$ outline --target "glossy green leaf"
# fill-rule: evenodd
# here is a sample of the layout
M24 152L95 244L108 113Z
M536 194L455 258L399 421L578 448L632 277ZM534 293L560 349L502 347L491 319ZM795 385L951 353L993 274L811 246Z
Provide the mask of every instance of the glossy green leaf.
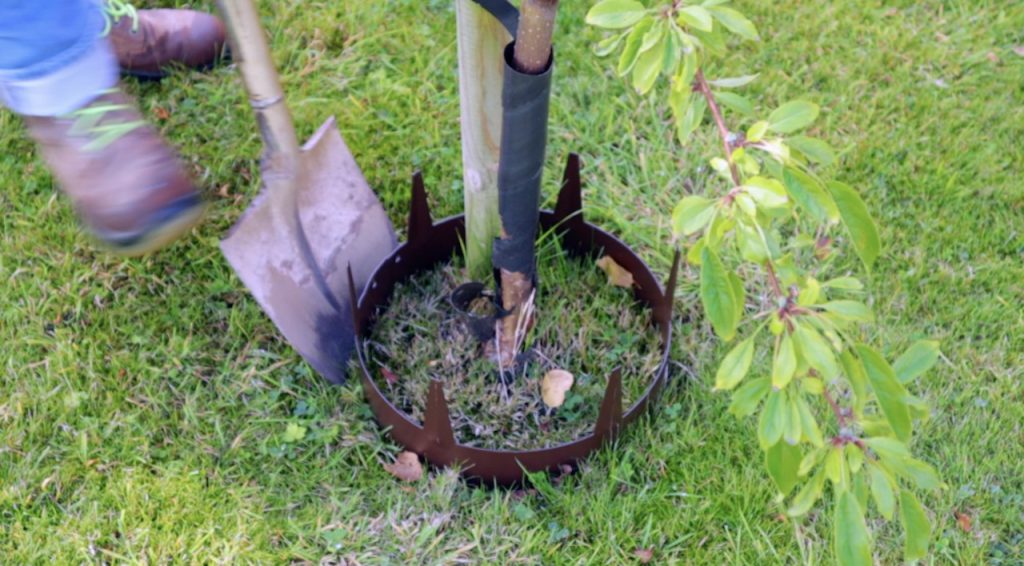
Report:
M868 468L871 486L871 494L876 507L881 515L888 520L892 520L895 510L895 505L894 482L883 469L875 465L873 465Z
M776 208L784 206L788 203L788 199L785 187L777 180L761 176L754 176L745 181L743 187L746 192L757 202L761 205L768 208Z
M859 415L862 413L867 400L868 385L866 376L861 362L847 349L840 354L840 361L842 365L844 373L854 393L854 401L853 406L854 414Z
M783 437L784 443L795 446L800 442L803 433L802 422L802 418L795 394L788 394L786 406L786 418Z
M798 517L804 515L812 508L814 504L822 495L825 481L824 471L821 468L802 488L793 499L786 513L791 517Z
M751 75L745 75L737 77L733 77L710 80L708 82L711 86L719 88L736 88L744 86L750 83L760 75L756 74L753 74Z
M799 324L794 334L795 347L812 368L816 369L827 383L839 375L839 369L832 348L818 332L808 324Z
M601 57L607 56L618 48L627 34L618 34L605 38L599 42L594 51L596 56Z
M754 123L748 130L746 136L747 140L751 142L759 142L764 136L767 131L769 125L767 121L762 120Z
M817 447L824 447L824 439L816 420L807 401L802 396L798 396L797 402L801 419L801 423L803 435L813 445Z
M743 318L745 307L745 291L743 286L743 282L735 272L730 271L728 275L735 301L734 306L734 314L737 325Z
M857 474L863 466L864 462L864 451L855 444L847 444L845 448L847 463L852 474Z
M771 389L770 379L766 377L750 380L733 393L732 401L729 408L729 412L738 417L743 417L753 414L761 400L766 396Z
M905 444L897 439L889 437L869 437L862 441L884 461L904 461L912 457Z
M822 286L828 288L852 291L859 291L863 289L863 285L857 278L848 276L840 277L824 282Z
M818 465L825 456L828 451L822 447L819 447L809 452L802 458L798 468L798 476L802 477L807 475L813 469Z
M702 253L700 292L705 313L710 321L717 335L725 341L729 341L734 337L739 320L737 316L737 301L729 275L716 252L706 246Z
M826 167L835 161L836 155L833 149L825 142L818 139L800 135L787 138L786 141L789 146L802 154L809 160Z
M931 533L931 526L924 509L916 497L911 491L905 489L900 491L900 501L901 519L905 535L904 556L905 560L912 561L923 559L927 554L928 546Z
M698 128L704 117L707 108L707 104L704 98L697 97L687 107L682 116L676 116L676 124L677 136L681 144L685 145L689 139L691 134Z
M784 496L788 494L796 484L798 480L797 471L802 455L799 447L780 441L765 452L765 465L779 492Z
M788 192L797 204L820 222L835 221L840 218L839 210L831 197L817 180L805 173L791 167L785 167L783 173L783 182Z
M791 336L787 333L783 333L774 354L772 368L772 386L776 389L781 389L785 388L794 376L797 364L796 354L794 348Z
M708 10L701 6L690 5L692 6L685 6L679 10L678 17L679 23L697 30L708 32L712 31L713 23L712 17Z
M818 305L823 309L840 317L848 320L860 322L873 322L874 316L870 309L863 303L859 301L847 300L837 300Z
M872 566L871 543L865 523L863 513L853 493L848 491L839 494L834 513L834 542L836 557L840 566Z
M640 49L640 53L632 70L632 84L636 91L642 95L650 91L661 72L665 61L665 53L664 26L656 25L646 33ZM648 47L648 42L654 42Z
M899 381L904 384L923 374L939 360L939 342L928 340L919 340L910 346L893 364L893 369Z
M623 76L631 71L638 57L642 40L649 29L653 26L654 22L653 18L647 17L638 22L626 38L625 46L619 60L617 68L617 72L619 76Z
M585 20L587 24L606 29L619 29L629 27L643 18L646 13L646 9L642 3L634 0L602 0L592 7L586 15Z
M739 36L749 40L755 41L759 39L758 33L756 28L752 22L736 10L730 8L718 6L708 7L713 16L729 30Z
M819 114L819 107L812 103L804 101L792 101L784 104L774 110L768 117L769 127L772 131L783 134L791 133L804 128L811 124Z
M733 110L745 116L751 116L754 112L753 103L747 98L739 94L728 92L714 92L714 99L721 105Z
M828 450L824 462L825 477L836 486L840 486L845 484L845 479L843 455L841 447L833 447Z
M753 336L737 344L726 356L721 363L716 374L715 389L722 390L731 390L745 377L748 372L754 356L754 338Z
M852 474L852 491L862 511L866 511L868 506L868 500L869 494L867 482L863 474Z
M854 249L869 272L881 251L881 242L877 228L865 204L858 193L846 184L832 181L827 184L841 215L843 223L850 234Z
M784 396L781 392L771 391L768 396L759 418L758 431L759 442L762 449L766 450L780 441L784 431L786 415L786 405Z
M930 465L922 461L912 458L905 460L903 466L898 469L898 473L912 482L921 489L935 490L943 488L943 484L936 470Z
M909 440L912 429L912 424L908 407L905 401L908 392L897 379L895 373L882 356L868 346L858 345L856 349L864 368L869 383L885 416L897 438L903 441Z
M714 214L716 201L699 196L687 196L680 201L674 209L672 217L673 223L673 231L676 236L688 236L704 229Z

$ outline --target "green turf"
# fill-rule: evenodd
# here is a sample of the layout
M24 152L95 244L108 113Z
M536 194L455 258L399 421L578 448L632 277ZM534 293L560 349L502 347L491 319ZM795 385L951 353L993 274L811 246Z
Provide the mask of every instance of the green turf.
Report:
M724 413L729 399L711 392L711 370L720 351L707 327L677 324L676 360L692 370L678 373L658 420L643 422L611 449L590 460L579 475L518 501L514 493L470 488L441 471L412 486L400 485L380 467L398 451L374 424L357 388L326 387L285 344L230 270L216 244L258 188L259 139L234 69L220 68L206 74L181 72L158 84L128 83L148 116L176 144L213 201L211 218L188 240L150 258L123 261L99 251L82 235L14 115L0 111L0 562L16 564L115 562L178 563L610 563L631 561L636 548L653 548L657 563L814 564L831 557L829 514L813 514L799 525L807 547L797 546L792 524L778 520L751 424ZM1024 353L1024 57L1012 49L1024 44L1024 5L1006 0L815 0L779 3L740 1L762 31L762 45L740 48L721 74L763 73L749 89L771 103L805 95L824 109L816 131L843 152L836 175L859 188L881 225L887 249L870 281L880 329L871 341L889 354L924 336L942 339L945 357L916 389L933 407L933 417L916 436L913 449L940 469L950 489L925 498L935 523L934 563L1024 563ZM422 167L437 215L459 212L462 201L452 2L448 0L352 2L261 2L301 138L332 113L395 223L403 223L410 172ZM583 155L587 214L634 244L663 274L668 268L668 213L690 178L699 186L706 149L718 147L711 129L687 150L677 148L660 98L640 102L589 50L600 34L581 23L589 2L562 2L545 197L550 203L567 151ZM876 524L878 561L894 563L902 552L897 528ZM678 302L681 312L694 309L693 273L687 271ZM303 440L285 442L288 424L306 427ZM971 517L969 532L957 525L957 512Z

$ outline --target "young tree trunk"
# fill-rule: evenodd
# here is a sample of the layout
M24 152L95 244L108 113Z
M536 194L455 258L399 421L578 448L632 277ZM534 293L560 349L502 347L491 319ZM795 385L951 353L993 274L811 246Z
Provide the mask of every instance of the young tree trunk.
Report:
M545 71L551 57L553 32L558 0L522 0L519 23L513 57L513 64L519 72L526 74L539 74ZM531 312L525 309L533 293L532 273L500 269L502 296L502 307L511 314L502 319L499 335L499 362L502 367L513 367L523 333L532 325ZM533 257L533 248L536 234L514 234L509 232L514 228L503 225L501 235L503 240L518 239L530 247L528 256Z
M470 277L476 281L490 278L492 243L500 233L497 179L501 136L502 108L503 48L512 38L499 21L472 0L456 0L457 33L462 150L466 225L466 259Z

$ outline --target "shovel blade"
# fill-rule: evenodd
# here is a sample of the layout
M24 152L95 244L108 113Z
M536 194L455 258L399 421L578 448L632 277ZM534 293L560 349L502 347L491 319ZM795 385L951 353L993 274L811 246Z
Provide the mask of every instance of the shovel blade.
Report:
M265 187L221 243L222 251L242 281L287 340L319 373L332 383L344 383L348 358L355 346L347 271L351 264L358 295L375 268L398 244L392 227L383 207L366 182L353 157L330 117L304 146L293 179L282 179L279 174L273 183L295 184L297 212L279 209L286 200L268 198L268 191L287 187Z

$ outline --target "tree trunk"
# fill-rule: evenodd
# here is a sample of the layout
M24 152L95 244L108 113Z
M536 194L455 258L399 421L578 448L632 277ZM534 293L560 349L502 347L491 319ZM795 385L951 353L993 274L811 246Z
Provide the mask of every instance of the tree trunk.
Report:
M512 38L497 19L471 0L456 0L462 148L466 229L466 256L470 279L484 280L490 277L493 239L499 236L501 223L498 212L498 193L497 180L501 134L501 104L503 69L503 48Z
M513 65L520 73L537 75L546 71L551 57L553 32L558 0L522 0L519 23L513 57ZM502 293L502 305L510 314L502 319L499 335L499 362L502 367L512 367L524 334L532 325L532 309L526 308L533 294L533 267L528 271L500 269L500 278ZM504 221L506 211L502 210L502 240L518 241L517 246L528 246L526 253L532 259L536 235L536 221L533 225L532 233L526 234L514 233L520 228L507 225ZM522 205L533 206L539 199L523 199ZM546 106L544 117L546 124Z

